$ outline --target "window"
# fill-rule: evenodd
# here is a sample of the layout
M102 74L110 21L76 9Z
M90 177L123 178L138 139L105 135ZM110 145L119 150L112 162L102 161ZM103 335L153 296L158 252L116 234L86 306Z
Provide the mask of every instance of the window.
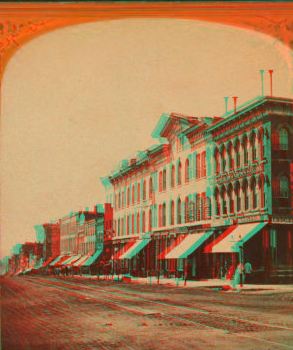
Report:
M180 185L181 185L181 180L182 182L181 176L181 172L182 168L180 159L178 163L177 176L177 184Z
M227 213L227 205L226 194L226 190L223 186L222 191L222 203L223 215L226 215Z
M177 202L177 224L181 224L181 202L180 197Z
M236 167L240 167L240 143L238 139L237 138L235 146L236 162Z
M185 202L185 222L188 223L189 221L189 201L188 197L186 197Z
M200 159L200 154L197 154L196 159L196 178L199 179L201 174Z
M220 216L220 199L218 187L215 192L215 200L216 208L215 207L216 211L215 209L216 216Z
M119 208L121 208L121 193L119 193Z
M202 206L201 215L201 220L205 220L206 218L206 197L205 193L202 193L201 198L201 208Z
M219 174L220 172L219 154L219 151L217 147L214 154L215 168L216 174Z
M211 219L211 200L210 196L207 196L206 199L206 219Z
M280 197L283 198L289 198L289 182L287 177L286 176L282 176L280 179Z
M141 214L137 213L137 233L140 233L140 215Z
M149 231L153 230L152 229L152 211L153 210L149 209Z
M165 227L166 225L166 205L167 204L163 203L162 208L162 226Z
M233 188L231 184L229 187L228 193L229 201L229 213L233 213L234 211L234 207L233 192Z
M252 193L252 203L253 209L256 209L257 207L257 198L256 183L255 179L252 179L251 187Z
M170 207L170 225L174 225L174 201L172 201Z
M245 136L243 140L243 145L244 161L244 165L248 164L248 148L247 141L247 137Z
M163 185L162 183L163 191L167 190L166 189L166 169L164 169L163 172Z
M230 143L228 147L228 164L229 170L232 170L234 166L233 162L232 149L232 144Z
M162 192L163 184L163 178L162 171L160 171L159 174L159 192Z
M243 186L243 190L245 203L245 208L243 209L248 210L249 208L249 201L248 186L247 182L246 180Z
M162 206L160 203L158 210L159 223L159 227L163 226L162 225Z
M201 156L201 165L202 177L206 177L206 152L203 152Z
M257 157L257 152L256 141L256 137L254 133L253 133L251 138L251 142L252 160L253 162L256 161Z
M149 198L152 198L153 192L152 178L150 178L149 181Z
M140 200L140 185L138 182L137 189L137 201L139 204Z
M224 146L222 146L221 153L221 167L222 172L225 172L226 170L226 162L225 158L226 154L226 150Z
M130 232L129 218L129 216L127 216L127 234L131 233Z
M264 182L262 178L260 183L261 199L261 208L264 208L265 206L265 195L264 186Z
M130 198L130 187L128 187L127 192L127 206L129 206Z
M145 233L145 211L143 211L143 233Z
M189 176L190 168L189 170L190 165L189 163L189 159L186 159L185 166L185 182L188 183L189 181Z
M143 186L143 199L145 202L146 198L146 182L144 179Z
M118 220L118 236L120 236L120 217Z
M201 204L201 198L199 194L196 197L196 220L199 221L201 220L201 209L202 211Z
M172 165L171 170L171 187L174 187L175 185L175 167L176 166Z
M134 204L135 200L135 187L133 184L132 189L132 204Z
M235 192L237 205L237 211L238 213L241 209L241 202L240 191L240 187L239 183L237 183Z
M287 151L289 147L289 134L287 130L288 129L282 128L279 131L280 150L285 150Z

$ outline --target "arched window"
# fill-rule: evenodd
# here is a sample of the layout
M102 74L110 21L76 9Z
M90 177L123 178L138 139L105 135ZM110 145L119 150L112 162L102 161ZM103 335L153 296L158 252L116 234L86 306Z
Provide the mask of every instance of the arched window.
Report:
M286 150L286 152L289 148L289 134L286 128L281 128L279 131L280 148L280 150Z
M248 151L247 138L248 137L244 136L243 141L243 151L244 161L244 165L248 164Z
M262 178L261 177L259 183L261 194L261 208L264 208L265 206L265 198L264 183L264 179Z
M201 196L201 209L202 207L201 214L201 220L205 220L206 218L206 197L205 193L202 193Z
M178 163L177 176L177 184L180 185L181 185L182 181L181 177L182 165L181 167L181 162L180 159Z
M201 175L201 167L200 158L200 154L197 154L196 159L196 178L199 179Z
M249 208L249 200L248 185L247 181L245 181L243 185L243 192L244 196L245 206L244 210L248 210Z
M185 222L188 223L189 221L189 199L187 196L185 199Z
M206 196L206 219L211 219L211 200L210 196Z
M177 202L177 224L181 224L181 199L179 198Z
M170 207L170 225L174 225L175 221L174 223L174 201L172 200Z
M256 181L254 177L251 182L252 199L252 205L253 209L256 209L258 204L257 203L257 198Z
M149 231L152 231L152 211L153 210L149 209Z
M216 216L220 216L221 209L220 206L220 197L218 188L216 188L214 196L215 198L215 212Z
M219 152L218 148L216 148L214 153L215 169L216 174L219 174L220 172L220 167L219 156Z
M159 223L159 227L162 227L162 206L160 203L158 210Z
M159 174L159 192L162 192L163 184L162 171L160 171Z
M145 223L146 225L145 215L145 211L143 211L143 233L145 233L145 227L146 229Z
M236 163L236 167L240 167L240 143L238 138L235 143L235 153Z
M171 170L171 187L174 187L175 185L175 167L176 166L172 165Z
M230 142L228 146L228 166L229 170L232 170L234 168L234 164L233 160L232 151L233 150L232 147L232 143Z
M226 154L226 149L224 145L223 145L221 149L221 171L224 172L226 171L226 158L225 160Z
M166 205L167 204L163 203L162 208L162 226L165 227L166 225Z
M223 185L221 192L222 201L222 205L223 215L226 215L227 213L227 206L226 193L226 189Z
M137 188L137 202L140 203L140 183L138 183Z
M237 208L236 206L236 209L238 213L241 209L241 203L240 190L240 186L238 181L235 188L236 204Z
M152 198L153 190L152 179L150 176L149 183L149 198Z
M189 170L190 165L189 163L189 159L187 158L185 162L185 182L188 183L189 181L189 176L190 168Z
M143 186L143 200L146 200L146 182L144 179Z
M132 231L131 231L133 235L134 233L134 214L132 214Z
M257 157L257 152L256 141L256 137L254 132L251 137L251 150L252 160L253 162L256 161Z
M132 189L132 204L134 204L135 200L135 187L133 184Z
M289 198L289 181L287 177L286 176L282 176L280 179L280 197L283 198Z
M166 189L166 169L164 169L163 172L163 181L162 188L164 192Z
M137 213L137 233L140 233L140 215L141 214Z
M229 205L229 213L233 213L234 211L234 205L233 192L233 188L231 184L230 184L228 188Z
M195 203L191 200L189 204L189 222L193 222L195 219Z

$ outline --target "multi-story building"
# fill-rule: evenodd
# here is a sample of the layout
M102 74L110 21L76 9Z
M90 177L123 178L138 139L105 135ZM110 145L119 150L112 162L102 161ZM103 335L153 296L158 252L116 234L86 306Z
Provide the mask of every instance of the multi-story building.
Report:
M78 267L89 267L96 260L103 250L104 214L104 210L102 206L99 205L94 207L94 211L90 212L87 207L85 211L73 212L59 220L60 232L60 256L49 265L52 266L62 267L61 266L69 267L73 266Z
M195 278L220 277L230 265L248 260L252 263L254 270L261 271L268 277L292 274L293 238L293 200L292 196L293 172L293 132L292 128L293 100L284 98L259 97L221 118L189 117L173 113L162 115L152 134L161 144L148 149L127 160L122 161L109 175L101 179L106 191L106 202L113 205L113 219L112 228L105 231L107 241L111 241L111 257L114 268L131 271L143 275L150 274L183 275Z
M59 255L60 255L60 220L56 221L58 222L54 222L43 224L45 235L44 249L45 251L45 257L46 263L45 261L46 266L55 258Z

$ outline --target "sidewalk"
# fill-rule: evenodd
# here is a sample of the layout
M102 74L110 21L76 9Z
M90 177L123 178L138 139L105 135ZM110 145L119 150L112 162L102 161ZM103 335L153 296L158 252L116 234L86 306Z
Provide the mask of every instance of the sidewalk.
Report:
M148 278L135 277L127 275L119 275L119 282L129 283L144 284L155 285L162 284L173 287L199 288L199 289L219 291L232 292L238 292L264 294L280 292L293 292L293 284L275 284L271 285L259 284L261 285L253 284L245 284L241 287L237 284L233 289L232 281L230 281L219 279L201 280L197 281L187 280L186 283L183 279L167 278L160 278L158 282L157 277L146 277ZM118 281L118 275L107 275L109 276L100 275L98 280L105 281ZM97 280L99 276L93 275L74 275L73 277L77 279L79 278L82 279ZM71 278L71 276L67 276L67 278Z

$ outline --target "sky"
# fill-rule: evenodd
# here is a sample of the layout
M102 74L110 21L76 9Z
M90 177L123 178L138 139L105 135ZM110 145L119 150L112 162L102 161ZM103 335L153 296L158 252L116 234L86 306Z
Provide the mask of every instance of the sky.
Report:
M120 160L139 150L143 150L157 142L150 135L162 113L175 112L193 116L222 116L225 111L224 96L230 96L228 107L233 110L232 96L237 96L239 105L261 94L260 69L264 69L264 94L270 94L268 69L274 69L273 82L273 95L293 98L291 70L287 63L291 54L285 46L271 37L251 31L220 25L188 20L160 19L128 19L85 24L59 29L36 38L17 51L8 64L2 81L1 138L1 256L8 255L14 244L35 241L34 226L59 219L73 211L78 211L106 201L100 178L108 174Z

